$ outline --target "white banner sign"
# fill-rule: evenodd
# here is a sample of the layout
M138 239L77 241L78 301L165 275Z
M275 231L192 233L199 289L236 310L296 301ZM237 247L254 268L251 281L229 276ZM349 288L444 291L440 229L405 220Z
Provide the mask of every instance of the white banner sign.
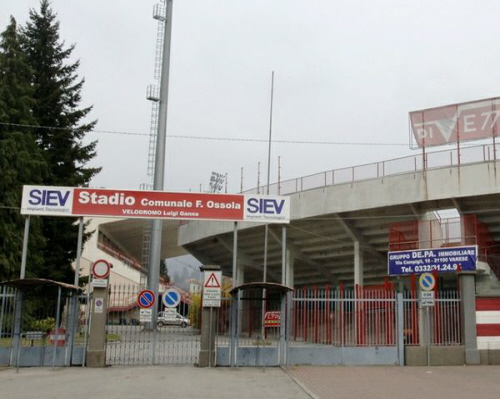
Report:
M266 195L256 195L197 193L187 193L152 191L140 191L62 187L31 186L24 186L21 207L21 214L28 215L67 216L101 216L106 217L189 220L206 220L237 221L271 223L290 223L290 201L289 197Z

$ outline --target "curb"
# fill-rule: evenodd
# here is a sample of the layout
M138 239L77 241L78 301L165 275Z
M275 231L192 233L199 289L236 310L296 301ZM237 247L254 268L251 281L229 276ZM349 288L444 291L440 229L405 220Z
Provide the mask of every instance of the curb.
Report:
M313 399L320 399L320 397L319 397L312 392L307 386L296 378L286 367L282 366L279 367L297 384L307 395L308 395Z

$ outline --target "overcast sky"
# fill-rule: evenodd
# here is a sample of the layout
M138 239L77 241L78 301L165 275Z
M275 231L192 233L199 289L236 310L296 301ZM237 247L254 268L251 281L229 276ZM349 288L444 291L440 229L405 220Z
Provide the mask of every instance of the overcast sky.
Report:
M266 182L270 107L271 73L275 70L274 103L272 137L276 140L345 142L359 145L272 143L271 182L277 181L278 156L281 160L281 179L285 180L326 170L416 154L409 147L408 112L441 105L500 96L499 0L174 0L170 85L167 131L167 157L165 190L173 191L207 190L211 172L228 173L228 192L239 192L242 167L244 190L257 186L257 164L261 162L261 183ZM81 61L79 75L86 78L82 105L93 105L92 117L99 121L91 138L98 141L98 155L91 165L104 167L91 184L96 187L135 189L152 179L146 175L151 105L146 99L146 88L153 80L157 22L151 17L155 0L53 0L52 4L61 24L61 37L68 44L75 44L74 56ZM1 31L5 29L10 14L23 25L31 8L39 8L38 0L2 0L0 10ZM215 138L238 139L259 139L265 142L217 140ZM137 135L106 133L102 131L141 133ZM364 143L381 143L393 145L360 145ZM192 139L188 136L205 137L211 140Z

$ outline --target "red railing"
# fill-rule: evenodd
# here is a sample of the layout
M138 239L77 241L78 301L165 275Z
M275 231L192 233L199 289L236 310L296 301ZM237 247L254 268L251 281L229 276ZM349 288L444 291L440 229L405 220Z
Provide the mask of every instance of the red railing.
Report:
M97 242L97 247L111 256L125 264L145 274L146 270L140 263L125 255L119 251L101 242Z
M397 342L397 314L396 293L395 284L386 279L384 284L377 286L345 288L342 284L337 289L312 287L303 287L295 290L293 301L292 324L291 336L293 341L314 344L361 347L366 346L395 346ZM432 345L461 345L460 318L460 299L456 290L441 291L435 288L435 304L429 311L431 327L429 339ZM416 277L411 275L409 290L403 293L402 309L403 315L403 336L405 345L420 345L423 333L422 326L424 314L419 302Z

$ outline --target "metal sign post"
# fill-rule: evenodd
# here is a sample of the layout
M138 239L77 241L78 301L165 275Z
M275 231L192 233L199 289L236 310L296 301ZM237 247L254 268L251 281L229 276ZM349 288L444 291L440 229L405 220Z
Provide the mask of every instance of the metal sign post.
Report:
M211 367L216 365L215 346L215 339L216 333L215 329L217 317L213 315L213 308L217 308L221 306L221 281L222 275L220 270L220 266L203 266L204 276L204 281L202 301L203 302L202 313L201 340L200 346L199 367Z
M431 365L430 356L431 336L430 319L430 307L433 307L435 304L435 294L433 290L436 285L436 281L434 275L430 273L423 273L419 279L419 285L421 290L420 295L420 304L422 308L425 308L426 316L426 326L425 330L426 338L427 364L428 368Z

